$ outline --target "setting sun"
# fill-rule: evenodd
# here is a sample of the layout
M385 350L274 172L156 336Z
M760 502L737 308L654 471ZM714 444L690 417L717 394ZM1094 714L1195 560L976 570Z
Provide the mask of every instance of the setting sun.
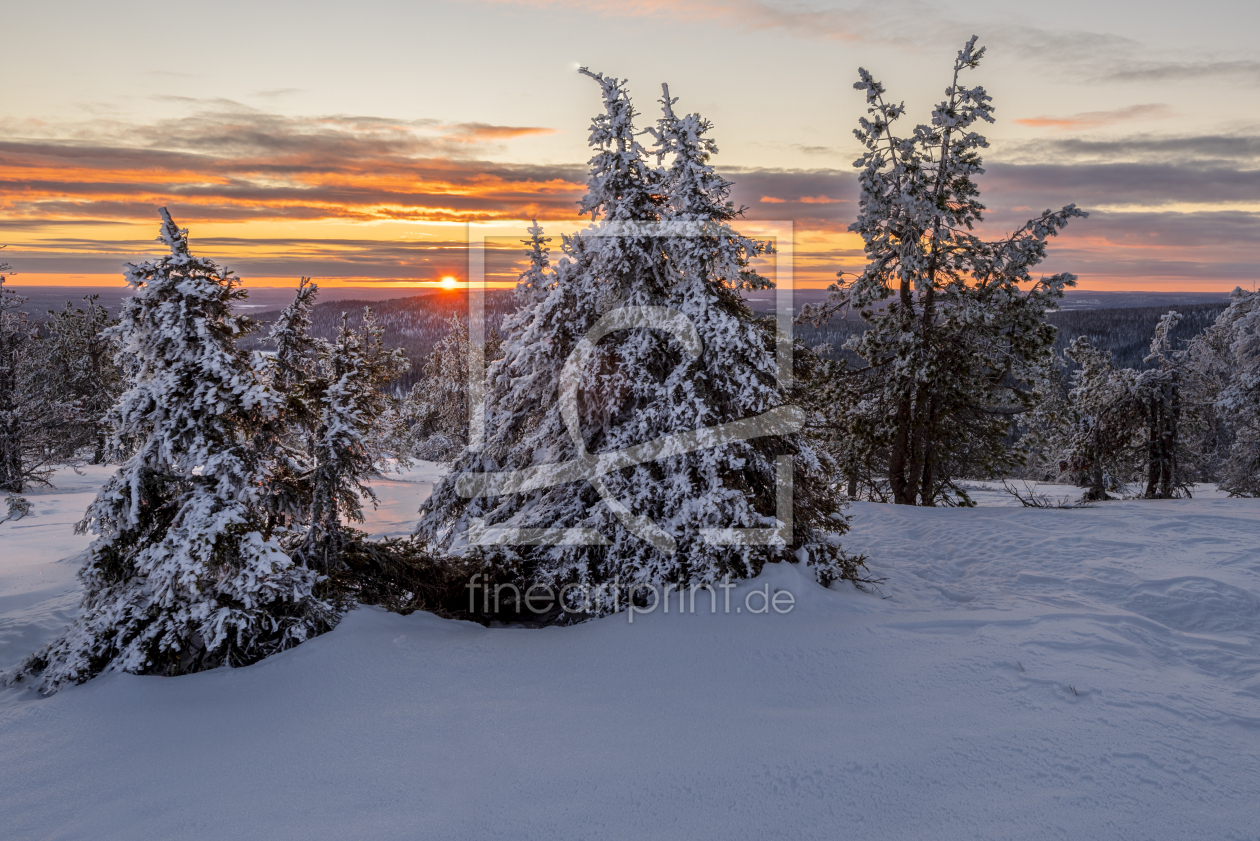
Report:
M440 286L445 289L454 289L458 282L456 278L452 276L445 276L441 278Z

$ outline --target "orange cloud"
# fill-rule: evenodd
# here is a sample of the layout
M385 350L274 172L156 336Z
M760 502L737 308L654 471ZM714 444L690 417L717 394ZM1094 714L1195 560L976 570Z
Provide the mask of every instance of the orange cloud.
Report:
M497 145L551 129L343 116L300 118L224 109L148 126L89 124L45 130L44 136L0 140L0 241L22 284L61 278L116 284L124 262L155 252L155 206L169 206L179 222L190 227L198 250L249 277L295 277L302 274L350 280L420 281L462 273L468 259L461 231L451 223L542 221L552 230L573 226L586 175L584 167L511 165L490 161ZM1075 202L1095 212L1052 243L1047 271L1075 271L1086 285L1125 283L1170 288L1249 286L1260 271L1253 246L1260 234L1260 212L1248 211L1260 181L1260 171L1251 166L1144 164L1006 164L990 162L983 186L988 212L983 235L1001 235L1041 208ZM801 287L828 285L837 271L858 272L865 263L860 240L848 231L857 198L856 177L847 169L779 170L759 168L723 171L736 184L732 199L754 219L792 222L796 233L794 278ZM510 283L519 247L511 242L501 247L504 263L488 269L494 281ZM1173 200L1190 207L1222 207L1218 212L1178 210ZM1252 150L1255 142L1244 137L1225 140Z
M1101 127L1129 120L1159 118L1170 116L1174 113L1168 106L1160 104L1142 104L1114 110L1085 112L1065 117L1040 116L1013 120L1016 124L1037 128L1050 128L1060 130L1076 130Z
M458 140L471 143L483 143L489 141L499 141L513 139L520 137L556 134L556 129L536 127L525 127L499 126L480 123L461 123L449 127L452 131L452 138Z

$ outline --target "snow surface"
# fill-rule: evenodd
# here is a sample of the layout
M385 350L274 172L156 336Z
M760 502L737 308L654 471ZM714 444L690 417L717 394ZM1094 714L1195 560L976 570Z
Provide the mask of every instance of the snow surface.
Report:
M869 554L884 596L820 588L791 565L774 565L732 593L732 612L755 586L792 591L797 607L787 615L733 613L720 613L619 615L564 629L493 628L365 607L351 613L335 631L251 667L173 678L109 675L44 699L16 689L0 690L0 838L489 839L493 838L1260 839L1260 502L1204 493L1192 500L1116 502L1082 510L1025 510L997 492L980 490L978 509L922 509L855 503L848 545ZM73 556L88 542L69 531L107 472L90 470L82 477L61 473L56 491L31 495L32 516L0 525L0 668L9 668L69 620L76 600ZM424 465L374 483L383 503L367 529L376 534L405 534L439 470Z

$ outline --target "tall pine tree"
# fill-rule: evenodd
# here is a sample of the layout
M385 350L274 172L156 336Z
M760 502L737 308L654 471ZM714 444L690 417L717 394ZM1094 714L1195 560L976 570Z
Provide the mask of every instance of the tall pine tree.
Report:
M933 112L930 124L917 125L910 135L896 136L893 125L905 113L904 105L884 100L885 88L863 69L854 87L866 92L869 118L861 118L855 133L866 149L857 163L861 193L858 220L849 228L862 236L868 263L858 278L834 286L831 302L806 314L819 322L850 306L859 311L871 327L845 345L868 363L859 387L849 381L857 372L841 372L833 388L840 417L834 424L850 433L840 441L840 461L856 468L878 462L885 479L880 494L899 504L969 503L957 478L1000 474L1018 463L1019 453L1009 446L1012 418L1032 408L1038 396L1031 389L1052 362L1053 330L1044 319L1075 277L1061 273L1034 280L1031 273L1046 255L1046 241L1082 212L1072 205L1043 213L1003 239L986 242L971 232L984 212L974 178L983 172L980 151L988 142L975 130L979 122L993 122L991 99L982 87L963 87L960 74L977 67L984 53L973 37L958 54L945 98Z

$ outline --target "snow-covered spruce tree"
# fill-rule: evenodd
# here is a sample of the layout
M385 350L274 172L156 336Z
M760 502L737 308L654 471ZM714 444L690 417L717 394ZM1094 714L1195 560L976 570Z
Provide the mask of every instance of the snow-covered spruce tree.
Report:
M1020 418L1016 432L1018 438L1017 445L1022 454L1023 466L1013 472L1013 477L1042 482L1069 482L1067 461L1064 457L1068 430L1075 428L1078 418L1069 395L1070 381L1066 364L1056 364L1048 367L1045 378L1033 389L1040 394L1040 399L1031 411Z
M256 432L256 448L268 466L264 499L268 514L268 528L284 528L305 538L311 506L311 476L318 416L316 401L319 392L318 363L327 343L311 336L311 312L318 294L318 285L303 276L292 301L279 315L268 333L275 348L274 354L261 357L260 374L268 380L281 399L278 411Z
M106 309L97 302L98 295L85 296L86 308L75 307L69 301L61 311L50 312L42 345L43 375L59 401L73 407L73 418L63 429L65 446L76 451L85 448L91 449L90 463L101 464L106 460L109 432L104 419L124 388L122 373L112 357L112 349L104 332L117 321L111 320Z
M16 506L21 494L29 484L47 484L55 465L73 456L73 447L65 432L79 415L73 404L63 399L55 382L45 371L45 347L22 307L26 300L4 284L9 266L0 263L0 493L12 496Z
M528 231L531 239L521 241L529 247L526 252L528 262L527 267L519 276L516 288L516 298L523 304L531 304L547 295L554 280L554 274L551 270L549 244L552 238L543 236L543 228L534 220Z
M1070 409L1064 412L1065 425L1059 439L1061 446L1059 459L1063 479L1087 488L1084 500L1109 500L1108 491L1122 492L1133 476L1142 411L1134 393L1136 373L1130 369L1117 369L1108 353L1092 346L1087 337L1077 337L1065 352L1068 357L1080 365L1073 377L1069 398Z
M409 453L416 458L446 462L458 455L468 443L468 370L469 344L468 323L456 313L447 322L447 333L437 342L424 363L423 378L413 385L403 402L401 413L408 425ZM486 337L484 356L489 363L501 356L501 342L497 332L491 329ZM525 295L533 294L534 287L517 286Z
M128 360L129 387L110 413L115 437L132 436L137 449L100 492L81 525L98 533L80 575L86 592L79 617L62 637L28 660L16 674L46 692L109 671L174 675L226 665L244 665L329 629L337 619L329 606L312 595L316 573L293 562L267 527L262 491L266 486L266 467L255 444L257 429L275 415L281 399L235 342L252 327L247 318L233 314L229 305L244 294L234 277L211 261L191 255L186 235L162 208L161 239L172 251L162 259L128 267L127 280L137 292L123 306L119 325L108 332L119 344L118 358Z
M404 426L391 424L397 410L383 388L407 367L399 352L382 347L382 332L369 309L359 329L349 329L345 315L335 344L311 336L311 312L319 287L303 277L293 301L279 316L270 333L276 352L269 357L265 372L285 395L284 410L265 431L259 446L272 465L267 488L269 521L288 526L286 543L295 558L327 573L317 591L341 607L355 602L379 604L400 612L424 609L447 613L461 604L462 570L441 565L410 541L390 539L374 542L342 521L362 519L362 500L375 500L366 481L387 453L404 465L410 442Z
M1260 497L1260 293L1243 291L1239 288L1232 293L1230 306L1219 318L1216 326L1227 338L1232 371L1215 405L1230 428L1233 439L1224 462L1221 466L1219 484L1221 489L1235 496Z
M20 494L32 477L25 461L25 436L27 432L22 406L24 399L21 388L25 368L31 355L30 349L36 338L35 330L27 323L27 314L20 309L26 301L4 283L10 268L8 264L0 263L0 492Z
M1214 322L1190 340L1179 359L1181 370L1180 390L1183 415L1178 435L1183 444L1183 454L1178 463L1195 482L1218 482L1236 439L1234 426L1217 402L1234 377L1236 368L1228 325L1222 313ZM1235 295L1246 294L1236 289Z
M1177 352L1172 349L1171 332L1182 318L1178 312L1172 311L1163 316L1156 328L1145 364L1158 363L1157 367L1141 371L1134 379L1134 393L1141 407L1146 429L1146 486L1144 497L1150 499L1167 499L1189 493L1189 482L1178 462L1183 447L1180 437L1183 410L1181 393L1183 352Z
M848 383L836 387L840 410L849 415L838 424L857 436L842 439L841 463L883 462L887 497L896 503L928 505L967 500L954 481L962 476L1002 475L1017 463L1020 453L1010 445L1013 419L1037 402L1032 387L1052 361L1053 330L1043 318L1075 280L1069 273L1033 280L1031 272L1046 256L1046 240L1083 212L1070 205L1057 212L1046 211L1004 239L986 242L970 232L983 214L974 177L982 173L980 151L988 142L974 130L977 122L993 122L991 100L982 87L962 87L960 74L978 65L984 52L973 37L956 57L952 81L928 125L920 125L906 138L893 134L893 125L904 113L904 105L886 102L884 87L862 69L855 88L865 91L870 118L861 118L855 134L867 149L857 163L861 192L859 217L850 229L863 237L868 264L857 278L834 285L831 301L804 314L820 322L849 306L858 309L871 328L845 345L868 363L861 388ZM837 377L857 376L855 371L839 371Z
M310 506L307 537L297 555L311 567L322 570L334 569L345 542L341 520L363 521L362 498L376 505L376 496L368 484L382 455L374 445L378 438L376 425L389 406L384 388L410 367L401 349L387 350L383 343L384 330L376 322L370 309L365 310L362 327L351 329L344 314L336 341L322 344L317 377L308 380L307 394L315 413L315 425L311 439Z
M859 579L860 560L846 555L837 543L847 524L826 484L827 463L794 432L747 440L731 440L691 452L666 449L657 459L598 476L518 493L490 487L483 495L467 498L487 473L520 470L605 454L784 408L792 397L775 387L775 334L755 318L735 290L754 281L747 262L767 246L738 236L727 223L738 214L728 201L730 186L712 170L709 124L695 115L677 119L669 95L655 135L660 156L671 159L670 167L652 167L634 124L635 112L623 82L582 70L602 87L604 113L593 119L591 172L581 210L593 217L591 227L565 240L548 293L506 320L504 357L489 367L484 444L464 451L423 508L417 535L452 551L469 554L474 518L489 529L584 530L584 542L530 545L502 542L476 549L500 571L514 570L523 583L586 585L585 613L612 612L646 587L675 582L694 585L755 575L767 560L800 560L812 565L821 580ZM791 457L795 472L792 542L758 547L706 542L701 529L775 527L777 456ZM660 327L686 320L695 329L687 346ZM689 224L688 236L666 236L656 223ZM618 325L585 342L588 332L601 323ZM566 400L566 381L574 385L576 407ZM571 355L583 360L579 369L565 368ZM635 312L662 315L635 321Z
M286 390L299 385L310 377L314 371L322 343L311 335L311 313L318 295L319 287L308 277L301 277L293 301L282 311L270 329L269 336L275 347L273 380L278 388Z
M1193 476L1189 467L1196 457L1183 440L1183 430L1187 420L1194 424L1203 422L1200 411L1187 412L1182 390L1187 378L1189 353L1172 349L1171 334L1182 316L1169 311L1157 325L1145 363L1153 366L1141 371L1117 368L1107 353L1092 346L1086 337L1078 337L1067 350L1067 355L1081 366L1075 375L1069 397L1071 406L1062 435L1065 479L1089 487L1085 499L1106 499L1106 490L1121 490L1128 481L1145 481L1144 498L1165 499L1189 493Z

